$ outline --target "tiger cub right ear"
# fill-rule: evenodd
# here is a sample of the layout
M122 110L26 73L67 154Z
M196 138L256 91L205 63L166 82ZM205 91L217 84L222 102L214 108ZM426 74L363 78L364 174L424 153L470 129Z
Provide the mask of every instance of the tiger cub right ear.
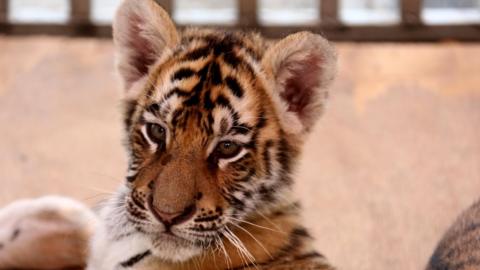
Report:
M278 110L282 125L285 131L296 136L301 136L308 133L312 128L316 120L322 113L330 85L336 73L336 54L333 48L326 39L319 35L308 32L301 32L292 34L273 44L266 52L262 60L262 65L264 69L272 78L274 83L272 97L278 106Z
M170 50L178 44L179 40L179 35L174 24L165 10L164 10L153 0L124 0L117 11L113 24L113 38L115 46L117 68L123 80L125 90L129 91L133 84L148 75L149 69L160 57L166 50Z

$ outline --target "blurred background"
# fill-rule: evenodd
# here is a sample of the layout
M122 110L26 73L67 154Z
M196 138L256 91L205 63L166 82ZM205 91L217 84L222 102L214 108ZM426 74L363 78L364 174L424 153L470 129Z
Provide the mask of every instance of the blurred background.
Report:
M480 0L197 0L158 1L170 13L178 25L211 25L231 29L256 30L273 39L304 29L323 34L334 42L338 52L339 70L326 113L308 140L298 174L296 188L305 208L305 221L316 237L316 245L338 269L375 270L422 269L440 237L458 214L480 196L480 18ZM0 196L0 207L18 198L55 194L71 196L91 205L110 195L123 180L127 161L122 146L122 124L120 118L121 91L114 71L110 24L119 0L0 0Z

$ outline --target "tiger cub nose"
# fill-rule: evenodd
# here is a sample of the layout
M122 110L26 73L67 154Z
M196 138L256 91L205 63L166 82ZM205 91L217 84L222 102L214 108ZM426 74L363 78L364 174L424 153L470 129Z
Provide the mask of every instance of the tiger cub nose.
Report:
M153 205L151 206L151 210L153 214L158 220L164 224L164 225L169 226L180 224L187 221L192 218L196 211L196 206L193 204L183 209L185 210L180 212L172 213L166 212L158 209Z

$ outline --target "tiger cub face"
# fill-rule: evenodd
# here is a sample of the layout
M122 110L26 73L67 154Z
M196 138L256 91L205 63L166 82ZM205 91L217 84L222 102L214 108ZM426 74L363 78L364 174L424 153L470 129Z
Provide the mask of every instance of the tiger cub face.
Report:
M335 55L326 40L317 35L305 32L294 34L274 43L267 43L258 34L194 29L178 31L166 13L152 0L125 0L119 10L114 23L114 39L117 55L117 66L125 88L125 109L126 143L130 160L124 189L119 192L115 209L111 215L111 223L118 223L117 217L125 217L127 221L122 227L122 231L132 228L148 237L154 255L167 260L176 261L186 260L218 244L232 228L228 225L251 221L256 216L277 209L287 200L292 181L292 170L299 153L302 142L322 110L327 88L334 75Z

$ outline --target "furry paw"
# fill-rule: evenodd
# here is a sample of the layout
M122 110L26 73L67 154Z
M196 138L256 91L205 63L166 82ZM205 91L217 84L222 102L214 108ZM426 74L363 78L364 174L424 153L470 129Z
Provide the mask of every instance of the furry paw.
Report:
M56 196L49 196L36 199L28 199L16 201L0 209L0 269L58 269L85 265L89 240L97 223L97 219L93 212L81 203L68 198Z

